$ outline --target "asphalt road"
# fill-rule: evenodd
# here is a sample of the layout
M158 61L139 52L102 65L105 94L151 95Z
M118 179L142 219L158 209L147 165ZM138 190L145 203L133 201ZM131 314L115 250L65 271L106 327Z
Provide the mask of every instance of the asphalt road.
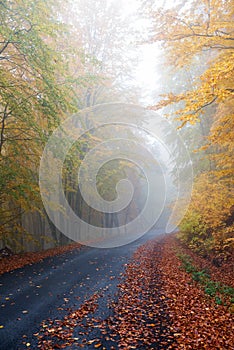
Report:
M61 318L66 313L68 308L76 308L96 292L101 292L103 296L98 309L98 317L105 318L109 316L112 311L108 307L109 300L115 300L120 277L124 270L125 265L129 260L135 250L149 239L151 239L163 233L159 228L148 233L138 240L130 244L117 248L103 249L84 247L79 251L74 251L50 258L46 258L41 262L30 265L24 267L0 276L0 327L0 350L22 349L26 349L26 345L22 342L27 342L31 344L30 349L37 348L37 342L36 337L32 335L36 333L40 330L40 324L43 320Z

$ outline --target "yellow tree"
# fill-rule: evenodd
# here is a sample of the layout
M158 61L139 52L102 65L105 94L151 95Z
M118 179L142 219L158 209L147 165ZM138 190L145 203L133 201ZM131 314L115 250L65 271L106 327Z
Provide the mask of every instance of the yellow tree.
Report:
M38 0L35 4L32 0L6 1L0 3L0 84L1 88L0 103L0 164L1 168L0 179L0 241L2 238L5 244L11 244L12 248L17 248L18 237L22 231L21 222L22 213L35 209L40 210L40 197L38 185L38 167L43 147L49 135L65 113L74 108L74 104L71 83L66 81L66 61L63 52L56 51L56 43L63 38L64 32L61 24L52 17L55 3L51 1L46 2Z
M169 64L173 64L177 70L183 67L189 67L199 62L204 55L209 58L203 73L194 80L192 88L178 94L172 92L163 96L162 100L151 108L155 110L175 103L179 106L175 112L176 120L180 122L180 127L200 122L201 117L211 118L212 122L210 133L207 138L206 144L203 148L210 149L215 166L210 173L197 179L190 211L184 220L183 224L188 220L188 216L195 212L202 218L208 231L211 230L212 234L219 228L225 227L227 219L232 215L234 202L232 198L233 174L233 168L234 132L233 97L234 91L233 84L234 62L234 38L233 1L203 0L182 2L172 7L150 9L149 13L153 21L153 33L150 40L153 42L158 41L163 43L168 59ZM226 205L225 217L219 215L220 221L215 220L216 212L214 206L210 201L209 192L212 187L218 198L223 185L226 189L222 191L222 204ZM212 225L203 212L207 206L210 217L216 224ZM196 195L205 188L209 188L202 197ZM226 228L227 235L226 239L230 240L230 228ZM209 113L209 106L214 106L213 113ZM218 182L216 186L206 184Z
M233 33L234 29L232 1L209 1L202 0L198 1L191 1L187 4L168 10L159 9L151 14L155 22L155 31L150 41L163 41L168 53L168 62L174 64L177 68L190 64L197 56L208 50L210 51L210 67L199 78L194 84L193 90L177 95L169 94L165 101L151 108L158 108L174 102L184 101L186 106L182 109L177 111L178 117L183 123L190 122L194 123L198 120L204 108L213 103L223 103L233 95L234 90L232 86L234 46L233 42L234 38Z

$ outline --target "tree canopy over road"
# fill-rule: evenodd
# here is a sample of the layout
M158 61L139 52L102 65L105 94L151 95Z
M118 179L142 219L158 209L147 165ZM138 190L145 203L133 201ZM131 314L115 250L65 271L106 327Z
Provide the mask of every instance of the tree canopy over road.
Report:
M2 0L0 4L0 310L0 349L94 349L111 350L118 349L233 350L234 276L234 199L233 192L234 114L233 84L234 70L234 8L232 0L128 0Z

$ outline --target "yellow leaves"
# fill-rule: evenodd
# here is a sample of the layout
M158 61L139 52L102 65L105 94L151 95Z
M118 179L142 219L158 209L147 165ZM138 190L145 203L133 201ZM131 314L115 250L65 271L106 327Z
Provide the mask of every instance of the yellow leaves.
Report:
M211 1L216 4L211 6L208 2L201 0L199 1L192 1L189 8L185 6L168 10L163 10L155 11L154 16L160 22L154 21L159 24L155 28L155 33L154 41L163 40L169 49L169 54L173 61L176 56L176 61L171 62L176 66L186 66L194 56L202 54L203 49L212 48L216 49L219 48L218 55L213 56L213 61L207 62L210 66L200 77L200 83L198 88L181 94L175 95L170 93L166 97L151 109L157 109L165 107L172 103L184 101L185 105L182 110L177 110L176 115L179 116L177 120L181 120L184 126L188 121L192 124L196 123L204 108L214 103L223 103L233 95L233 84L234 62L233 43L232 50L228 49L230 34L234 28L234 24L232 20L232 14L230 2L225 2Z
M234 314L234 304L233 304L228 308L230 309L228 309L231 314Z
M164 95L161 96L166 98L162 100L155 105L154 106L150 106L149 109L154 110L158 110L163 108L173 103L177 103L184 100L184 95L182 94L174 95L176 94L171 93Z
M176 61L181 65L187 64L194 54L201 51L204 48L212 48L223 47L227 48L230 43L230 34L234 27L232 19L231 5L226 2L216 2L215 6L210 6L209 3L203 0L199 1L195 0L190 3L189 9L186 5L178 9L166 10L156 13L157 18L161 21L155 38L159 40L165 40L169 48L171 53L176 51L178 53Z
M229 238L225 239L224 243L224 247L233 247L234 249L234 237ZM233 231L233 228L232 229Z
M214 174L202 174L196 179L189 208L189 209L181 223L181 239L186 241L194 248L199 246L209 250L212 246L216 246L217 249L223 249L226 247L231 247L233 244L233 240L228 238L233 231L233 227L226 227L226 220L231 215L234 204L234 200L232 196L231 189L223 181L218 181Z
M199 149L211 154L209 157L216 172L216 179L225 179L225 185L230 187L233 182L234 123L234 91L233 87L234 65L234 55L233 50L227 48L227 45L232 45L229 41L231 32L234 28L234 24L230 17L231 11L227 4L212 1L216 5L210 7L209 11L210 17L208 24L206 14L208 3L204 1L201 1L190 8L184 16L183 8L177 13L173 10L161 12L160 15L162 19L173 17L175 22L169 21L169 27L162 35L166 43L170 50L170 54L176 57L180 57L175 64L179 63L184 67L189 61L183 58L189 54L189 59L197 55L202 55L203 48L220 48L214 55L210 54L210 62L206 61L207 69L199 76L199 83L194 82L191 89L177 95L171 93L164 95L162 100L151 109L159 109L176 103L181 102L173 113L175 120L180 122L179 130L187 124L193 125L200 121L200 117L212 119L213 123L211 127L209 136L206 144ZM197 15L196 9L202 5L204 16ZM192 68L188 64L188 70ZM213 109L209 109L212 105Z
M38 182L38 171L42 152L47 138L51 131L58 125L59 121L66 117L69 111L75 112L76 108L68 70L65 62L68 58L68 54L57 45L61 43L61 38L69 35L62 26L58 26L53 19L53 15L58 9L54 8L55 3L50 1L46 3L40 0L33 4L31 0L18 0L12 2L9 7L0 2L1 23L2 27L0 38L2 45L0 68L1 72L0 117L0 131L4 138L1 142L1 167L0 186L1 190L0 197L1 206L0 211L0 236L4 235L8 242L15 242L14 246L20 245L21 237L31 236L25 232L20 219L20 212L25 215L29 214L28 218L32 218L31 211L41 210L42 206ZM20 223L21 228L14 230L15 222ZM38 220L35 215L32 221ZM4 124L1 120L4 114Z
M204 235L213 233L213 239L218 242L214 232L218 232L226 238L225 244L233 244L228 240L230 235L225 221L230 214L231 208L234 204L231 191L234 180L234 164L233 160L234 146L234 91L233 87L234 65L234 55L233 36L234 28L232 3L230 0L223 2L216 0L207 1L203 0L192 0L189 6L184 5L167 10L163 9L154 12L155 33L154 41L161 40L167 49L169 63L177 69L178 75L182 66L186 72L191 70L191 85L186 85L183 93L164 95L161 101L151 109L160 109L179 102L173 110L173 118L180 123L179 129L188 124L192 125L199 122L201 118L207 126L207 130L201 125L203 137L207 137L199 150L209 154L209 161L212 171L199 175L195 182L190 207L182 223L185 230L191 234L195 244L197 239L202 242L199 232ZM203 63L203 57L205 65L203 72L200 67Z

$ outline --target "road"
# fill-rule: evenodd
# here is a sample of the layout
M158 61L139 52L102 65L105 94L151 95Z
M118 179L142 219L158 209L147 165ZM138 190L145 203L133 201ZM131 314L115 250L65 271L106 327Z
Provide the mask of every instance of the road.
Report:
M44 320L60 318L64 316L68 309L77 308L86 300L92 296L95 292L101 292L103 296L98 308L98 317L105 318L109 316L112 311L108 306L109 300L115 300L120 278L124 270L125 265L129 260L136 249L145 242L163 233L158 229L148 233L138 240L130 244L121 247L108 249L103 249L84 247L79 251L75 250L61 255L45 259L41 262L30 265L24 267L0 276L0 327L0 350L21 349L26 349L25 342L30 343L30 349L37 348L37 338L32 335L39 331L41 322Z

